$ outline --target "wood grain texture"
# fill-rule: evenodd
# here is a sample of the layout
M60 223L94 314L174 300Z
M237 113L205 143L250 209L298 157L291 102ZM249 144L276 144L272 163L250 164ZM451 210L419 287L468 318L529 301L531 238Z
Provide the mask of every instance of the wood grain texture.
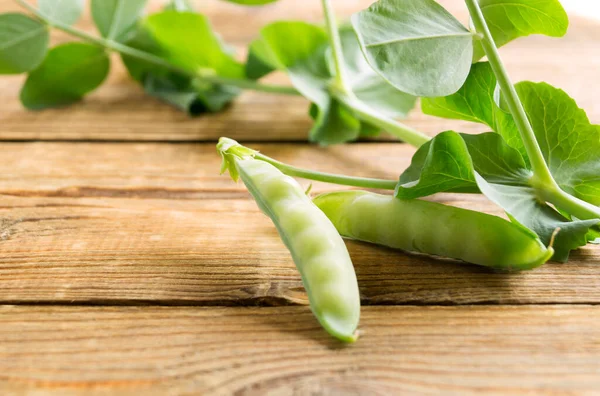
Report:
M260 395L309 395L492 394L496 395L547 394L593 395L600 389L600 330L597 324L600 306L539 306L521 307L370 307L363 309L360 328L363 334L357 343L344 347L323 332L307 308L114 308L0 307L0 391L4 394L145 394Z
M140 88L129 79L118 58L114 56L111 73L108 82L81 102L67 109L58 109L32 113L23 109L17 98L24 76L0 76L0 139L72 139L193 141L214 140L224 135L247 141L262 140L305 140L311 124L307 114L307 102L301 98L249 92L243 94L230 109L222 113L192 119L152 98L146 97ZM590 86L596 79L600 65L600 53L597 49L597 43L600 38L600 27L597 23L574 17L569 33L565 38L531 37L518 40L502 50L507 67L515 81L525 79L547 81L569 92L588 113L593 122L600 123L600 104ZM199 11L206 13L218 31L238 48L242 58L248 42L257 35L261 26L276 19L304 19L317 22L322 18L318 1L282 1L265 7L251 8L238 6L218 0L197 1ZM406 123L429 134L451 129L463 132L477 132L483 130L480 126L463 122L443 120L423 115L416 109ZM333 4L342 18L370 5L371 0L336 0ZM439 1L463 20L467 21L463 0ZM0 12L19 10L18 6L11 0L0 0ZM78 26L90 32L95 31L87 13ZM71 40L63 34L54 34L54 42ZM286 83L286 78L280 75L270 78L271 82ZM162 2L156 0L151 3L150 10L157 10Z
M260 213L243 186L218 175L219 160L213 144L165 143L1 142L0 148L0 395L158 394L265 395L531 394L596 394L600 388L600 247L589 247L574 253L569 264L550 264L533 272L505 275L465 264L411 255L356 242L347 242L358 275L363 303L360 342L344 348L322 330L310 312L299 275L270 221ZM310 126L306 102L301 98L246 92L224 113L192 119L145 95L130 81L115 54L108 82L74 107L33 113L23 110L17 99L24 76L0 76L0 140L31 140L208 141L224 135L247 141L303 141ZM593 122L600 123L600 104L592 87L600 70L599 25L582 19L574 19L568 35L562 40L531 36L502 49L513 79L546 80L566 90L587 110ZM401 144L367 143L324 149L302 144L257 144L253 147L282 161L319 170L394 179L407 167L414 149ZM240 53L264 23L279 19L322 20L318 1L283 1L265 7L247 8L216 0L194 2ZM470 132L482 131L479 126L427 117L416 110L407 123L430 134L449 129ZM434 200L501 215L501 211L480 196L438 195ZM333 0L336 9L342 17L367 6L372 0ZM443 4L466 21L463 0L442 0ZM0 13L18 9L13 0L0 0ZM315 182L313 192L331 191L338 188ZM88 12L78 26L94 32ZM70 40L66 35L53 32L54 44ZM285 76L273 75L269 81L286 84ZM152 0L150 9L157 10L162 1Z
M226 176L218 176L219 159L212 144L123 143L53 143L34 142L0 144L0 186L2 223L0 233L0 302L9 303L178 304L223 305L255 305L306 304L306 296L292 261L270 221L261 214L241 184L235 184ZM574 253L569 264L550 264L535 271L519 274L501 274L470 265L411 255L356 242L348 242L358 276L364 304L583 303L600 303L600 247L589 247ZM394 179L408 164L411 149L402 144L380 143L364 143L324 149L301 144L259 144L254 147L283 161L301 166L366 176ZM439 195L435 200L502 215L500 210L478 195ZM316 183L315 192L334 190L338 187Z

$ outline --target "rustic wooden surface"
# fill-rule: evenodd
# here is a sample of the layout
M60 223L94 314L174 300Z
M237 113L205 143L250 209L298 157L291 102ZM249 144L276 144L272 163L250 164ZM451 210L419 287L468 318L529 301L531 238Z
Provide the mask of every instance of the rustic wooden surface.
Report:
M0 77L0 316L0 394L18 394L388 395L405 394L596 394L600 388L600 247L589 247L574 253L569 264L552 263L532 272L508 275L469 265L401 253L356 242L347 242L359 279L363 304L360 342L345 348L327 336L310 313L299 275L272 225L258 210L243 187L218 174L219 162L213 143L220 134L257 143L252 146L293 165L370 177L395 178L409 164L413 148L385 141L319 148L303 143L309 124L304 99L246 92L226 113L191 119L147 96L127 78L116 57L109 82L73 108L32 113L22 109L17 99L23 76ZM563 40L536 37L520 40L502 50L514 79L546 80L570 92L596 123L600 122L600 104L593 88L600 69L600 27L594 22L574 18L569 35ZM212 0L197 3L224 36L242 50L263 23L280 18L320 20L319 2L284 1L262 8L250 9ZM478 126L426 117L416 110L406 122L431 134L451 128L469 132L481 131ZM479 196L441 194L434 200L502 215L500 210ZM368 0L334 1L339 14L347 15L369 4ZM465 19L462 0L440 1ZM18 9L12 1L0 0L0 12ZM313 192L329 191L337 187L315 182ZM79 25L93 32L88 15ZM285 76L274 76L272 80L285 84ZM69 39L55 33L54 43Z
M362 341L350 346L342 347L321 330L306 307L264 308L112 307L0 307L0 393L25 393L34 388L69 394L121 394L319 395L490 394L502 395L551 393L556 394L597 394L599 380L600 329L597 325L600 306L544 306L534 305L523 307L368 307L362 310Z

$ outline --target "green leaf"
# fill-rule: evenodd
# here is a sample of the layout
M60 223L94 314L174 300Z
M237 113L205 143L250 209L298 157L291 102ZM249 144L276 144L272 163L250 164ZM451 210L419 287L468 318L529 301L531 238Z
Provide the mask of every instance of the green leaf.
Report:
M158 56L189 70L219 75L232 78L244 78L244 67L236 61L211 28L205 17L197 13L175 11L171 10L150 16L136 31L126 45ZM212 112L220 111L240 93L239 89L205 82L176 74L162 67L123 55L123 60L130 74L133 78L142 83L147 93L193 115L197 115L207 111Z
M48 46L49 38L48 30L46 26L37 21L32 19L25 15L16 13L10 13L6 14L0 14L0 74L17 74L29 71L35 69L43 60L46 54Z
M149 74L143 78L143 86L146 93L163 101L193 116L208 112L217 112L221 110L230 103L233 98L239 94L239 90L234 88L217 86L203 87L204 88L197 87L188 79L182 78L176 75L164 76L156 76Z
M139 19L145 7L146 0L91 0L91 7L92 16L97 27L103 37L113 40L122 41L126 41L128 35L132 30Z
M141 82L147 74L152 74L155 76L164 76L168 75L172 72L165 68L143 60L123 54L122 53L121 57L131 77L136 81ZM125 44L130 47L155 55L162 58L166 58L166 53L158 44L147 30L142 27L138 27Z
M434 138L419 148L413 157L411 164L401 176L395 193L397 197L404 199L412 199L430 195L439 192L477 192L474 167L465 142L457 132L447 131L439 134Z
M275 22L262 29L260 38L251 43L250 54L254 59L251 64L250 57L246 69L248 76L258 77L274 69L285 71L293 84L303 96L311 101L310 114L315 121L309 135L310 140L324 145L340 143L356 139L361 136L378 134L378 129L358 119L349 103L356 102L356 107L368 106L386 116L395 117L404 116L413 108L416 98L400 91L391 86L371 68L365 60L354 32L345 27L340 30L344 60L349 73L351 87L358 100L348 98L344 103L332 96L329 89L334 73L334 68L326 32L323 28L303 22Z
M492 183L498 183L526 185L531 173L527 168L522 156L514 149L505 144L501 136L494 133L486 133L475 135L461 134L451 131L447 131L439 134L434 138L418 149L413 158L411 164L401 176L396 191L396 195L401 198L410 199L422 197L441 192L478 192L475 173L479 174Z
M252 6L263 5L271 3L278 1L279 0L227 0L225 1L242 5Z
M210 112L218 112L222 110L233 101L233 99L241 93L241 90L235 87L227 86L223 85L206 83L201 81L192 80L192 85L197 93L198 99L203 105L203 108ZM191 111L192 116L200 113Z
M495 114L497 110L494 97L497 82L495 76L488 62L480 62L472 65L470 72L463 86L455 93L448 96L422 99L422 111L426 114L446 118L463 120L487 125L496 131L496 119Z
M488 63L476 63L473 67L464 87L454 94L443 98L423 99L423 111L428 114L477 122L491 126L499 134L463 135L476 174L482 177L476 182L482 192L539 235L548 242L554 229L558 227L562 230L557 239L557 259L566 260L569 250L584 245L586 240L596 242L600 237L599 226L594 226L595 220L581 221L571 217L569 213L558 212L563 208L554 208L539 201L538 194L529 184L529 178L532 174L524 147L512 117L499 107L503 99L496 88L496 80ZM544 83L521 82L515 86L530 121L544 157L554 178L562 189L578 198L595 205L600 205L600 126L591 124L585 112L563 91ZM422 185L427 185L429 178L420 171L426 161L436 161L434 153L424 153L425 147L417 152L411 171L402 176L398 189L399 196L409 193L403 191L404 185L417 179ZM498 179L498 172L490 173L490 155L481 156L479 150L494 147L490 142L485 143L481 136L503 137L514 152L505 149L493 156L498 164L497 169L506 169L504 177ZM465 156L465 151L452 147L445 154L458 160ZM430 182L430 187L420 193L430 194L446 190ZM477 151L473 142L482 141ZM460 165L468 168L468 162L463 160ZM437 180L441 187L443 181Z
M330 95L328 91L328 84L331 78L325 55L326 47L321 47L313 57L303 60L287 68L288 74L293 85L307 98L312 102L311 109L311 115L315 121L309 133L309 140L325 145L342 143L347 141L354 140L360 135L361 122L355 118L351 110Z
M263 39L260 38L253 41L249 46L247 58L245 66L245 73L246 77L256 80L265 76L277 69L277 60L272 59L272 55L267 44Z
M584 110L580 109L574 100L563 91L544 83L520 82L516 87L546 161L556 181L566 192L595 205L600 205L600 126L591 124ZM427 114L476 122L487 125L504 137L507 143L519 151L527 163L528 157L513 118L496 104L496 79L488 62L474 64L465 85L456 93L447 97L422 99L422 111Z
M487 22L495 42L498 47L502 46L517 38L535 34L542 34L554 37L561 37L566 34L569 22L567 14L558 0L479 0L480 7ZM473 60L477 61L486 55L480 42L475 42Z
M325 66L324 48L328 43L327 35L324 29L315 25L309 23L297 21L282 21L272 23L264 27L261 31L261 39L263 43L256 54L267 63L282 70L286 70L293 67L298 67L306 64L308 68L314 63L318 61L318 74L329 74L328 70Z
M351 110L329 95L328 86L332 76L327 55L328 42L326 32L320 27L304 22L275 22L261 29L261 39L255 45L255 53L263 63L284 71L288 74L293 85L299 90L302 95L311 101L310 115L315 121L309 135L310 140L324 144L334 144L356 139L360 135L361 123L354 116Z
M183 68L193 71L215 73L220 76L232 78L243 78L245 74L243 65L237 62L222 43L220 39L213 31L206 17L200 14L188 12L166 11L149 16L144 23L144 26L162 50L169 61Z
M502 135L507 144L519 151L528 164L528 158L524 145L512 116L497 105L497 80L488 62L480 62L472 65L469 75L463 86L454 94L444 97L422 99L422 111L426 114L446 118L463 120L487 125L494 131Z
M193 116L208 112L216 112L221 110L231 102L241 92L237 88L191 80L188 76L179 75L165 68L131 57L123 55L122 59L129 73L133 79L141 83L144 89L148 94ZM136 48L160 57L165 58L167 54L156 42L146 29L140 27L126 44L131 47Z
M80 17L83 11L84 5L84 0L38 0L38 6L39 10L48 20L61 23L69 26L75 23Z
M46 108L64 106L78 101L86 94L98 87L105 79L109 71L109 59L103 48L93 45L81 43L67 43L56 47L49 51L48 55L39 67L30 73L22 89L20 97L24 106L33 110L38 110Z
M476 135L460 134L467 147L476 172L490 182L494 183L512 185L526 185L532 174L520 153L515 149L507 145L502 137L495 133L485 133Z
M362 123L354 116L353 111L333 98L329 97L326 101L319 104L313 103L310 109L311 116L315 121L314 125L310 133L310 140L325 145L337 144L355 140L360 136L362 129Z
M540 202L534 189L527 184L531 174L519 152L505 144L501 136L495 133L488 133L476 135L458 134L454 132L445 132L440 134L418 150L414 157L411 165L400 178L396 191L396 196L403 199L421 197L440 192L481 192L504 209L519 222L537 233L544 242L548 244L556 228L561 228L554 245L556 253L554 259L560 261L567 261L569 251L585 245L589 237L588 232L598 221L571 221L549 206Z
M193 114L197 114L203 112L203 104L198 99L198 95L189 85L189 81L185 81L181 83L177 83L177 78L170 78L162 76L156 76L148 73L143 79L143 83L144 91L149 95L157 98L183 111Z
M595 205L600 205L600 126L591 124L584 110L578 107L575 101L564 92L545 83L522 82L516 85L517 91L525 108L546 161L555 179L562 188L569 193L579 198Z
M463 84L469 72L473 51L473 34L441 6L433 0L379 0L367 9L352 16L352 24L359 37L362 49L370 65L391 84L401 91L417 96L445 96L457 91Z
M343 56L345 67L347 72L351 90L359 100L379 113L392 118L405 118L414 107L416 102L416 97L398 90L392 86L384 79L372 69L366 60L361 50L359 41L355 33L350 26L339 29L340 36L343 52ZM334 67L331 51L329 51L328 61L332 76L333 75Z

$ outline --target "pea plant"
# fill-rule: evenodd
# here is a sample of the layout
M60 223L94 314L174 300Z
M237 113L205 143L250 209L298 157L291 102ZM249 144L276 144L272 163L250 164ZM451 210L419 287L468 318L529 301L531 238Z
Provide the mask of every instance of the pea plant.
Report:
M283 95L301 95L309 101L308 113L314 121L307 138L322 145L342 143L386 132L417 148L410 166L394 181L318 172L283 163L223 137L216 148L223 158L223 168L235 181L240 177L262 210L272 219L303 277L313 312L327 331L345 342L356 339L359 305L356 278L340 235L404 250L451 258L503 270L532 269L550 260L566 262L571 251L590 243L600 243L600 130L567 93L546 83L522 82L512 84L497 48L521 37L537 33L559 38L568 31L568 17L558 0L465 0L472 21L466 27L434 0L380 0L352 16L349 23L338 24L329 0L321 0L325 23L320 25L299 21L278 21L263 27L249 47L246 61L241 63L230 48L212 28L206 17L192 9L186 0L171 1L159 12L144 16L144 0L91 0L91 11L99 36L73 28L83 9L83 0L38 0L37 8L23 0L17 0L30 14L0 14L0 74L29 73L20 95L23 106L35 110L72 104L102 84L109 70L109 52L119 53L131 77L148 93L192 115L223 110L244 89ZM486 125L491 132L476 134L443 131L432 138L400 122L415 107L418 97L424 114ZM505 210L509 220L419 199L439 192L482 194ZM361 190L325 194L310 200L290 176L366 189L392 190L394 195L379 195ZM58 29L80 39L48 50L48 29ZM276 70L287 74L292 86L267 84L261 79ZM244 5L263 5L276 0L229 0Z

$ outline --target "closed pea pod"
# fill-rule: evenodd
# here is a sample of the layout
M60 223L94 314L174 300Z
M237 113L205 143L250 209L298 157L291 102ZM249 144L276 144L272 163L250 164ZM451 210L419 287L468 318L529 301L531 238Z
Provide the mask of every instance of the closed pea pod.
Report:
M472 263L503 270L526 270L541 266L553 256L553 248L544 246L535 234L521 225L512 223L499 217L427 201L419 200L402 200L389 196L360 191L344 191L317 196L313 201L329 218L342 236L408 251L458 259Z
M309 298L311 309L323 327L332 335L343 341L352 342L357 338L356 334L360 313L360 301L357 280L351 260L343 240L327 216L314 204L294 179L285 175L272 165L253 158L253 151L240 145L231 139L221 138L217 147L223 158L223 170L228 169L233 179L240 177L256 201L259 207L274 223L282 240L289 250L300 273Z

